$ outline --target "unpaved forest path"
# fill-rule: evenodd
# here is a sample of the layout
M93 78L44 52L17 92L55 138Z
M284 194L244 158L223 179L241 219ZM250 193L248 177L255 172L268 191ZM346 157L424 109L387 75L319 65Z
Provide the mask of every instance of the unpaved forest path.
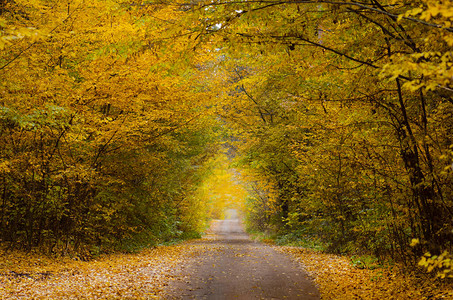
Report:
M319 293L305 271L299 265L284 254L277 252L270 246L250 240L244 231L238 218L234 216L229 219L213 221L210 231L203 239L190 243L205 250L193 256L175 271L174 279L167 288L164 298L169 299L300 299L319 299Z

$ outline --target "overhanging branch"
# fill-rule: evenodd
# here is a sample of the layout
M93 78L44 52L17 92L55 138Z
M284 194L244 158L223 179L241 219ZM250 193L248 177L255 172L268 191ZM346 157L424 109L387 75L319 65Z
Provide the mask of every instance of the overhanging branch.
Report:
M297 4L327 4L343 6L354 6L358 7L377 13L388 16L396 20L399 16L398 14L394 14L381 9L357 2L329 1L309 1L274 1L270 0L268 1L250 0L247 1L234 1L214 2L210 2L206 4L198 5L183 3L178 5L190 5L198 7L203 8L210 6L230 5L237 4L248 4L252 3L270 5ZM418 19L411 17L404 16L403 19L421 24L427 26L445 30L453 33L453 27L443 27L442 25L431 23Z

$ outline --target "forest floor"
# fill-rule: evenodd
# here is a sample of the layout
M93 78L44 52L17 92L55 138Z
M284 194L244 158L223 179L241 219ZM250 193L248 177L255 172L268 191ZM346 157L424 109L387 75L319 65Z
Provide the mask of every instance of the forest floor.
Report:
M322 299L336 299L340 300L361 299L384 299L388 300L411 299L453 299L453 282L441 281L430 276L408 272L396 266L390 267L377 267L374 269L362 269L354 267L349 257L322 253L307 249L296 247L290 247L278 246L277 250L289 254L304 267L304 268L313 278L320 290Z
M163 299L167 298L186 299L229 299L232 283L242 282L238 288L242 299L252 299L246 290L255 290L257 297L277 299L315 299L319 297L316 290L305 278L304 269L314 281L320 293L322 299L453 299L453 288L444 283L431 280L422 280L395 268L359 269L353 266L349 258L322 253L302 248L267 245L250 241L240 231L229 237L219 236L218 231L206 235L203 239L187 242L173 246L162 246L146 250L136 254L112 254L87 262L64 258L52 258L36 254L13 251L0 253L0 299ZM229 284L222 287L227 277L236 275L235 267L240 272L250 272L248 278L234 279ZM262 283L277 280L277 284L261 290ZM286 298L271 293L293 290ZM215 263L219 255L227 255L228 259ZM214 226L225 226L218 222L214 222Z

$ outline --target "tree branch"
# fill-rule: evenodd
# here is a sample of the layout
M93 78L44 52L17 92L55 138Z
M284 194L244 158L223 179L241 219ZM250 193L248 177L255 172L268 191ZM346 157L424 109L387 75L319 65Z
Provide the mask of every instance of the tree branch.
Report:
M372 7L362 3L356 2L327 1L326 0L316 1L303 1L273 1L271 0L267 1L251 0L246 1L235 1L215 2L204 4L197 7L203 8L210 6L215 6L237 4L248 4L252 3L269 5L298 4L321 4L342 5L347 5L359 7L364 9L384 15L397 19L399 15L390 13L384 10L378 8ZM426 26L442 29L447 30L445 31L453 32L453 27L443 27L442 25L431 23L418 19L410 17L403 17L403 19L422 24ZM191 5L182 3L179 5Z

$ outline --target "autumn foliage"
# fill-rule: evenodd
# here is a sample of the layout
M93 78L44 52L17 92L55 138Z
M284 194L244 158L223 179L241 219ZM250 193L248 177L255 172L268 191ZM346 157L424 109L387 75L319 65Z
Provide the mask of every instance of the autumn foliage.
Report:
M133 247L138 244L155 243L201 232L209 215L219 215L217 204L227 206L224 197L218 203L212 192L227 194L234 191L244 196L247 222L250 227L310 241L336 253L371 254L381 260L389 258L411 265L429 251L432 256L442 255L442 276L449 277L453 222L452 82L453 4L449 1L266 1L144 1L112 0L78 1L5 0L0 2L0 239L7 247L31 249L38 246L49 251L76 251L87 255L108 249ZM237 169L232 170L249 191L221 184L232 174L218 170L217 154L223 151Z
M202 78L197 77L196 68L204 62L202 53L189 62L184 48L194 42L189 38L173 39L171 46L164 41L173 33L163 36L176 12L163 6L139 5L125 1L1 1L0 6L1 51L0 62L0 188L1 192L0 223L0 240L10 248L40 248L53 252L77 252L87 256L111 248L128 249L140 244L153 244L197 233L204 228L208 209L192 196L207 169L203 166L216 151L216 123L207 111L207 93L202 90Z
M218 96L222 104L218 111L229 127L236 130L234 144L239 155L238 160L250 175L249 188L253 195L249 201L249 218L251 226L318 242L327 249L339 253L370 253L380 259L389 258L409 264L416 262L426 250L439 255L445 250L451 251L453 198L451 141L452 117L451 47L453 42L451 22L452 3L448 1L216 1L198 1L191 6L191 22L196 14L200 25L191 27L213 44L212 52L218 52L216 76L211 88L221 89ZM411 247L410 242L415 238L422 242Z

